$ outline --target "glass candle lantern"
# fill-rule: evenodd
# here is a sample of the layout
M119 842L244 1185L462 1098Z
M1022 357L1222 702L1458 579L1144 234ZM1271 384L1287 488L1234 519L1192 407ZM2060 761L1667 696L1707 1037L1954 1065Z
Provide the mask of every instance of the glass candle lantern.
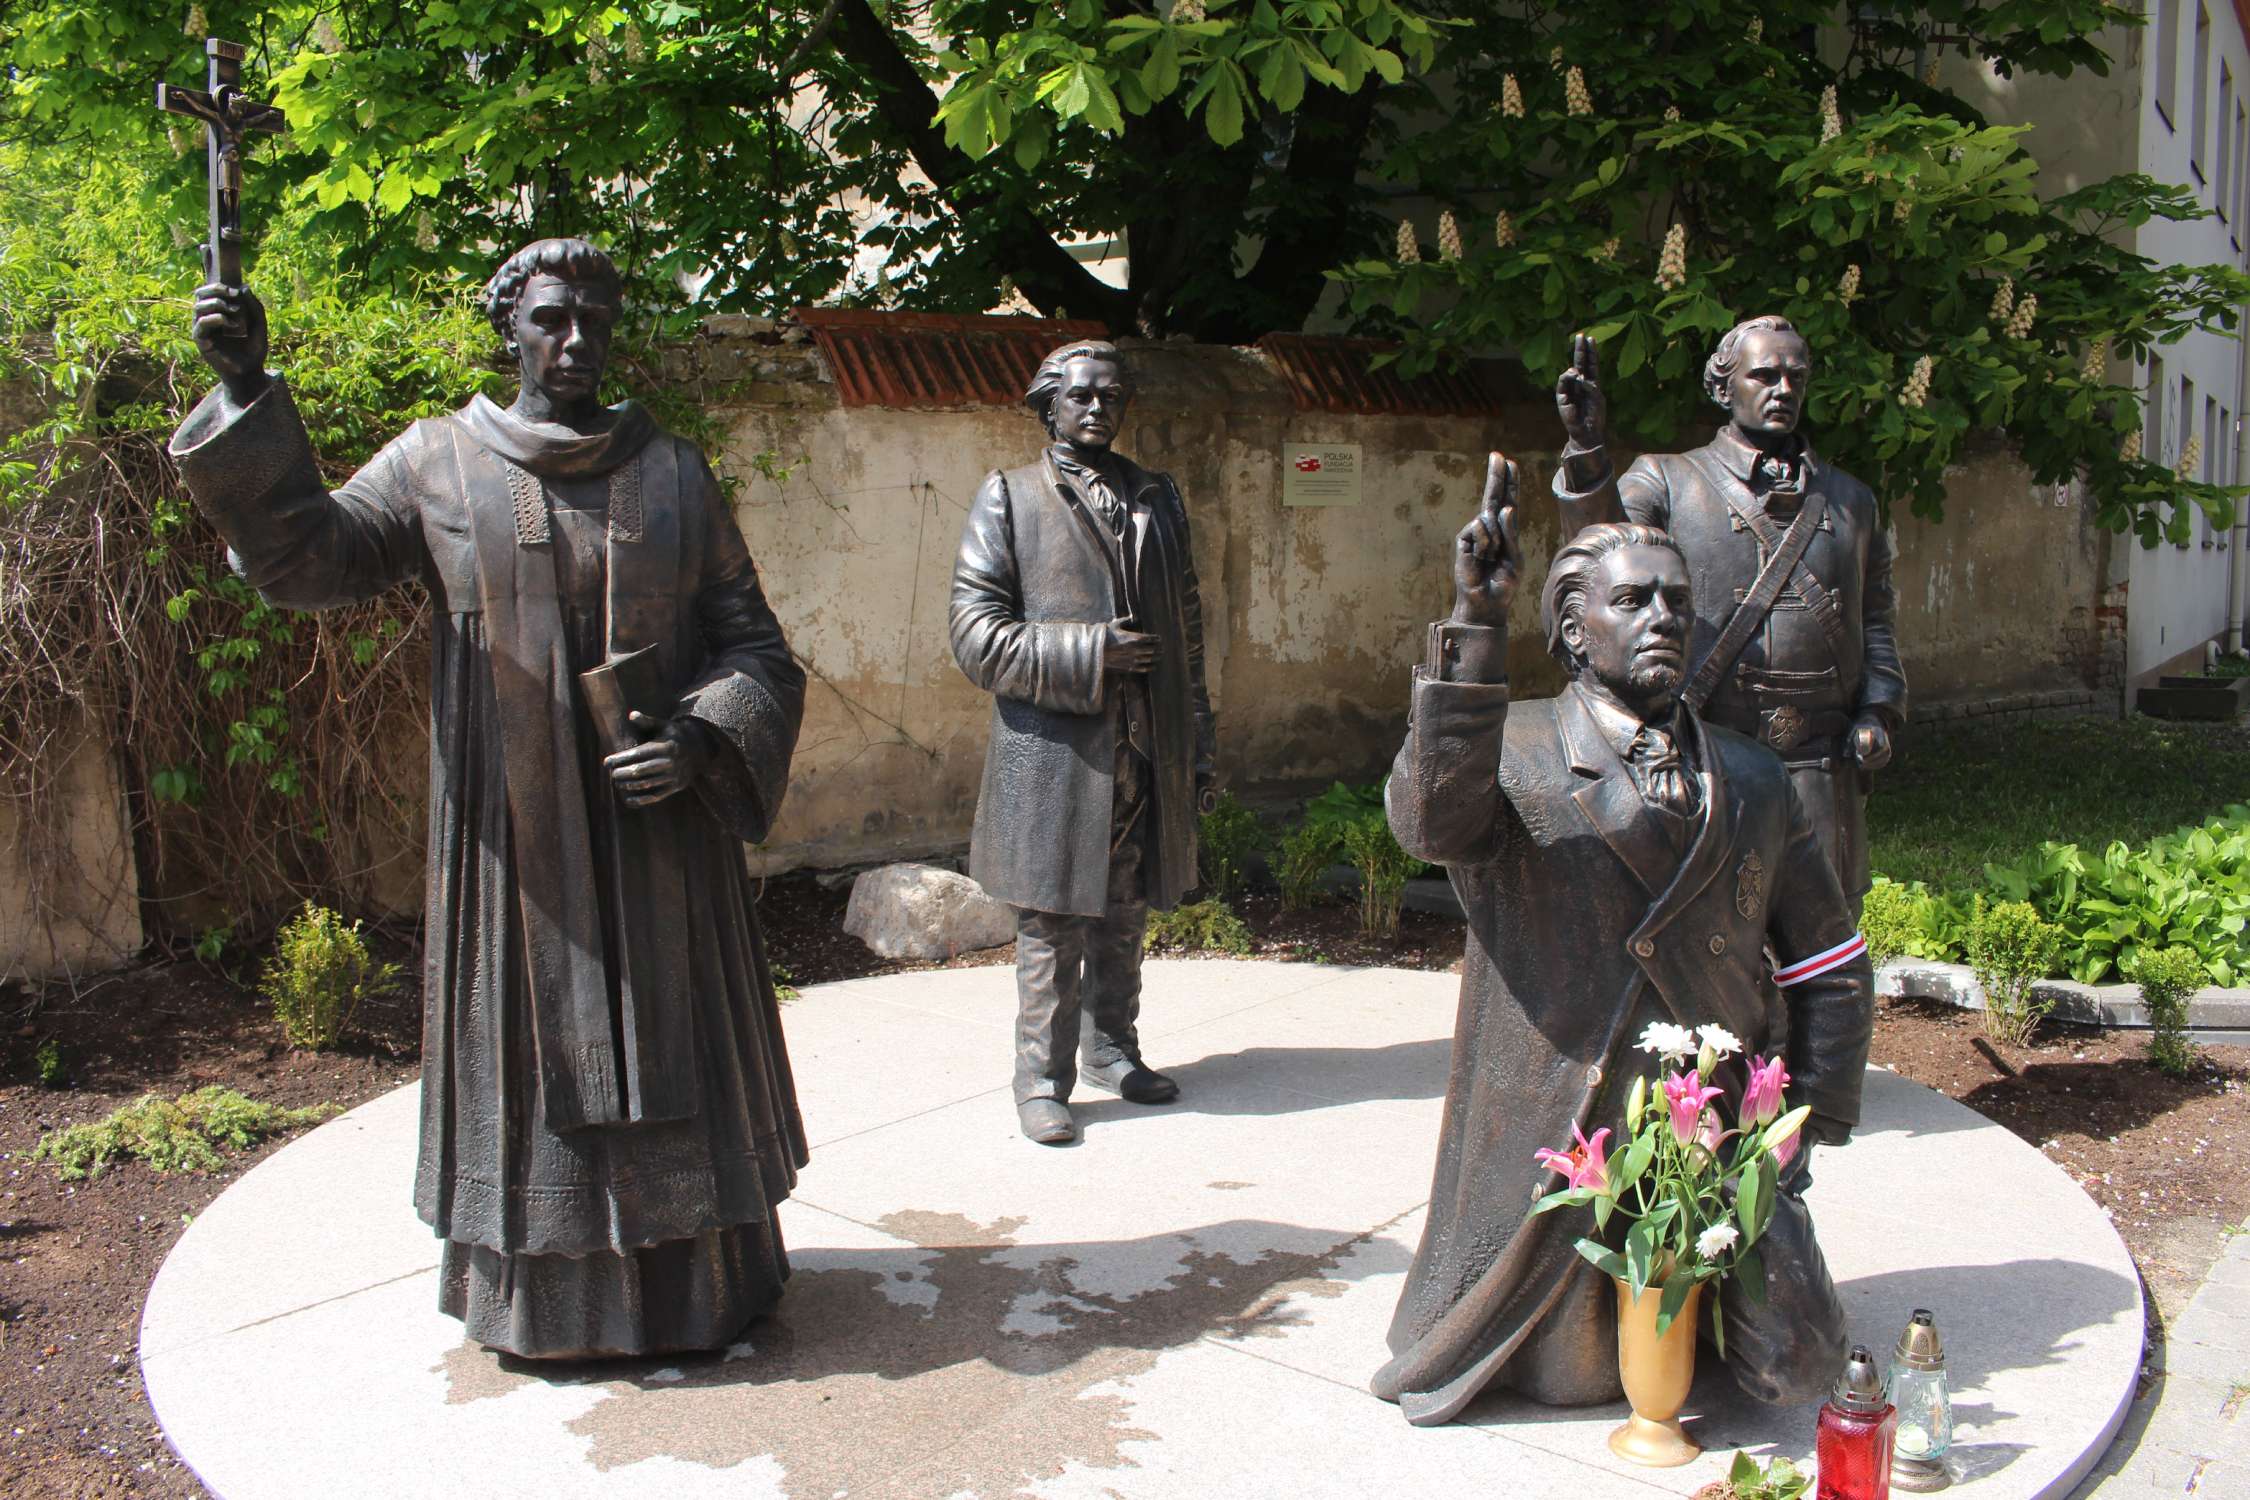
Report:
M1900 1338L1889 1368L1887 1382L1888 1397L1899 1414L1892 1479L1895 1488L1920 1493L1943 1488L1951 1481L1943 1460L1953 1439L1953 1423L1944 1353L1931 1311L1917 1308Z
M1829 1400L1819 1410L1816 1440L1816 1500L1889 1500L1897 1411L1885 1397L1882 1378L1866 1345L1854 1345Z

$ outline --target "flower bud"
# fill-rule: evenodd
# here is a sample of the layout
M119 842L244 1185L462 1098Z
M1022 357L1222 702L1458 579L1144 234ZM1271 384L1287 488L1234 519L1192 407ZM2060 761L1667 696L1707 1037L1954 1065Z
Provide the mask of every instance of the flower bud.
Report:
M1494 227L1494 235L1496 246L1503 250L1513 247L1517 238L1511 215L1503 208L1497 212Z

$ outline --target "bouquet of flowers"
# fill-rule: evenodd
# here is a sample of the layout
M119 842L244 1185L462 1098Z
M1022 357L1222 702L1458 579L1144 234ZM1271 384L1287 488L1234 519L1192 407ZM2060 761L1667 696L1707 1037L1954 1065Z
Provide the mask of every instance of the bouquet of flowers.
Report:
M1613 1161L1605 1148L1612 1131L1603 1126L1589 1139L1574 1126L1575 1146L1566 1150L1540 1149L1534 1159L1564 1177L1566 1185L1536 1202L1534 1213L1591 1204L1596 1232L1577 1241L1577 1251L1604 1272L1627 1284L1636 1297L1652 1285L1663 1289L1655 1332L1662 1337L1698 1283L1737 1275L1755 1300L1764 1301L1764 1275L1757 1246L1771 1218L1779 1177L1797 1153L1809 1106L1785 1110L1783 1091L1790 1079L1780 1058L1755 1057L1729 1127L1718 1108L1725 1091L1709 1082L1720 1061L1743 1050L1738 1039L1719 1026L1686 1027L1660 1021L1646 1027L1636 1047L1657 1056L1663 1075L1658 1089L1637 1077L1626 1104L1623 1144ZM1621 1247L1607 1241L1613 1219L1625 1224ZM1723 1331L1714 1319L1714 1332L1724 1355Z

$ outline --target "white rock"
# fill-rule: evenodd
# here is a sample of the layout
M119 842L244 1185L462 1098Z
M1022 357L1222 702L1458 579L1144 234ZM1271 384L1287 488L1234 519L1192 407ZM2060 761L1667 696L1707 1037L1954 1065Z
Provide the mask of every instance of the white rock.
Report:
M1016 920L1012 909L988 896L976 882L963 875L930 865L899 863L868 871L855 879L843 925L844 931L861 939L874 953L886 958L945 959L963 952L998 946L1015 940Z

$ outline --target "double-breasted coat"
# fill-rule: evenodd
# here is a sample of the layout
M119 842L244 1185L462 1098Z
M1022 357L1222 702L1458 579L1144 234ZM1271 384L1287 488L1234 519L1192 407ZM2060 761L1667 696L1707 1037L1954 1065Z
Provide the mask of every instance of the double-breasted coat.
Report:
M1861 716L1874 716L1895 736L1907 718L1907 687L1894 635L1893 545L1871 488L1826 462L1807 444L1801 446L1802 492L1825 497L1818 528L1788 583L1701 710L1704 718L1766 743L1789 764L1805 809L1849 896L1869 888L1864 779L1848 748L1849 731ZM1689 644L1689 676L1699 670L1792 519L1796 508L1771 508L1752 480L1756 451L1727 426L1708 444L1691 452L1641 455L1623 474L1582 493L1566 488L1567 468L1558 467L1555 484L1567 536L1588 523L1629 520L1671 533L1687 562L1695 607Z
M1389 1335L1393 1356L1374 1383L1417 1424L1447 1421L1499 1373L1572 1287L1597 1275L1573 1247L1591 1228L1591 1211L1527 1212L1557 1181L1532 1158L1537 1148L1568 1146L1573 1128L1619 1127L1631 1079L1657 1066L1633 1044L1649 1020L1725 1026L1751 1051L1786 1057L1790 1101L1845 1124L1856 1121L1871 1026L1871 972L1839 888L1777 758L1744 736L1686 719L1704 804L1681 853L1573 685L1555 698L1509 708L1506 684L1444 681L1422 672L1413 687L1409 733L1387 788L1391 827L1409 853L1447 867L1469 922L1459 1012L1427 1226ZM1770 1398L1814 1388L1834 1374L1827 1347L1843 1329L1812 1327L1774 1339L1744 1327L1745 1349L1730 1318L1727 1344L1739 1363L1760 1363L1751 1389ZM1552 1361L1531 1393L1559 1402L1598 1401L1616 1395L1615 1343L1602 1298L1581 1296L1572 1336L1582 1356ZM1820 1323L1835 1303L1823 1264L1785 1248L1792 1234L1811 1247L1810 1225L1797 1204L1768 1230L1768 1302ZM1773 969L1841 953L1834 967L1783 989ZM1739 1099L1742 1059L1732 1060L1716 1079Z
M971 506L954 574L950 612L952 649L966 677L994 696L991 734L972 840L970 873L995 899L1023 909L1096 916L1107 910L1118 715L1113 700L1132 680L1105 670L1105 626L1125 614L1126 582L1116 571L1102 522L1045 453L1037 463L988 476ZM1196 882L1197 797L1212 778L1214 729L1205 679L1201 605L1185 507L1171 478L1110 454L1122 491L1148 519L1124 550L1139 605L1133 628L1158 637L1156 662L1146 678L1152 787L1146 878L1149 905L1170 909Z

